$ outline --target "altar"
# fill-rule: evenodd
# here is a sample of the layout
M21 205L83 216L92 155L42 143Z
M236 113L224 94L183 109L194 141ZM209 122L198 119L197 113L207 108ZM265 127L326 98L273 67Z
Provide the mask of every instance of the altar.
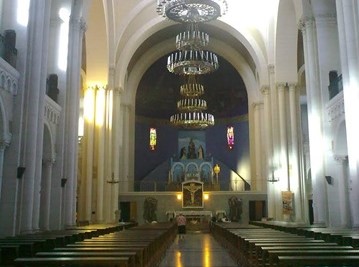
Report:
M196 210L186 210L182 211L174 211L174 217L175 217L181 213L186 217L187 222L186 227L188 232L209 232L209 224L213 216L212 211Z

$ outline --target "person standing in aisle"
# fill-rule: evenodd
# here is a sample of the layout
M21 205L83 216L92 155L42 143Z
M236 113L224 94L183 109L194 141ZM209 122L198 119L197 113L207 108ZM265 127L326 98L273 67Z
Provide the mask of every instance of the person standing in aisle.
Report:
M178 218L177 216L177 221L178 231L179 239L183 239L185 234L186 234L186 217L181 213L180 212Z

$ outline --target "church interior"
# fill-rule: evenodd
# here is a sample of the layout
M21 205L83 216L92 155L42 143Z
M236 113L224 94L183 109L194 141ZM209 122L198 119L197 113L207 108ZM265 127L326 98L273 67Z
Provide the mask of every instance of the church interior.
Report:
M166 224L169 242L175 239L173 224L180 213L187 217L187 231L208 232L238 260L246 257L231 248L230 238L217 223L225 221L234 227L248 227L248 232L259 227L299 226L349 230L355 232L359 225L359 151L358 147L359 125L355 118L359 112L359 3L354 0L23 0L0 0L0 253L4 238L97 225L137 226ZM251 266L252 262L241 261L242 266Z

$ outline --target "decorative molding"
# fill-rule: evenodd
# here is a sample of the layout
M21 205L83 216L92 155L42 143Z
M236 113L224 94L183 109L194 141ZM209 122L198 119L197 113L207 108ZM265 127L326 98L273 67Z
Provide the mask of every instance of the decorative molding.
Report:
M288 83L289 92L290 91L294 91L295 92L298 87L297 88L297 83Z
M328 120L330 123L341 117L345 115L345 109L344 100L343 91L341 91L332 99L329 102L326 108L327 110Z
M80 29L82 32L86 32L88 28L87 24L84 18L82 16L79 21Z
M262 102L255 102L251 104L253 105L252 106L254 110L258 110L263 109L264 105L264 103Z
M19 79L20 75L17 71L16 69L15 69L2 58L0 56L0 89L4 90L10 93L15 96L16 95L17 95Z
M337 26L337 18L336 14L323 14L315 17L315 21L317 26L321 25L320 26L324 25L329 26L327 25L333 26Z
M280 90L284 90L288 84L289 83L283 82L278 82L276 85L277 89Z
M268 85L264 85L266 86L262 86L260 90L263 95L268 95L269 94L270 88Z
M348 156L346 155L334 155L334 160L337 162L342 164L344 162L348 161Z
M274 74L275 72L275 65L273 64L269 64L268 67L268 71L270 74Z
M44 115L48 122L55 125L58 125L61 112L62 108L54 101L49 97L47 96L45 96L45 102L44 111Z
M314 17L304 17L300 19L298 25L298 29L304 33L305 33L308 27L314 27L315 23L315 21Z

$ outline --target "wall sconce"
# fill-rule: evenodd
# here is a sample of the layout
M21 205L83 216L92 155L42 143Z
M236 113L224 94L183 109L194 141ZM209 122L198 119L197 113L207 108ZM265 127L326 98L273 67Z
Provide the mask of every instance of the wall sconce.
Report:
M177 196L177 200L182 200L182 193L179 193L175 196Z
M17 178L22 178L22 177L24 173L26 168L21 166L20 165L17 169Z
M267 181L272 183L280 181L279 180L279 179L275 173L275 172L276 171L272 170L271 175L267 180Z
M204 193L204 200L208 200L209 198L209 194L208 193Z
M62 178L61 181L61 187L64 187L67 182L67 178Z

